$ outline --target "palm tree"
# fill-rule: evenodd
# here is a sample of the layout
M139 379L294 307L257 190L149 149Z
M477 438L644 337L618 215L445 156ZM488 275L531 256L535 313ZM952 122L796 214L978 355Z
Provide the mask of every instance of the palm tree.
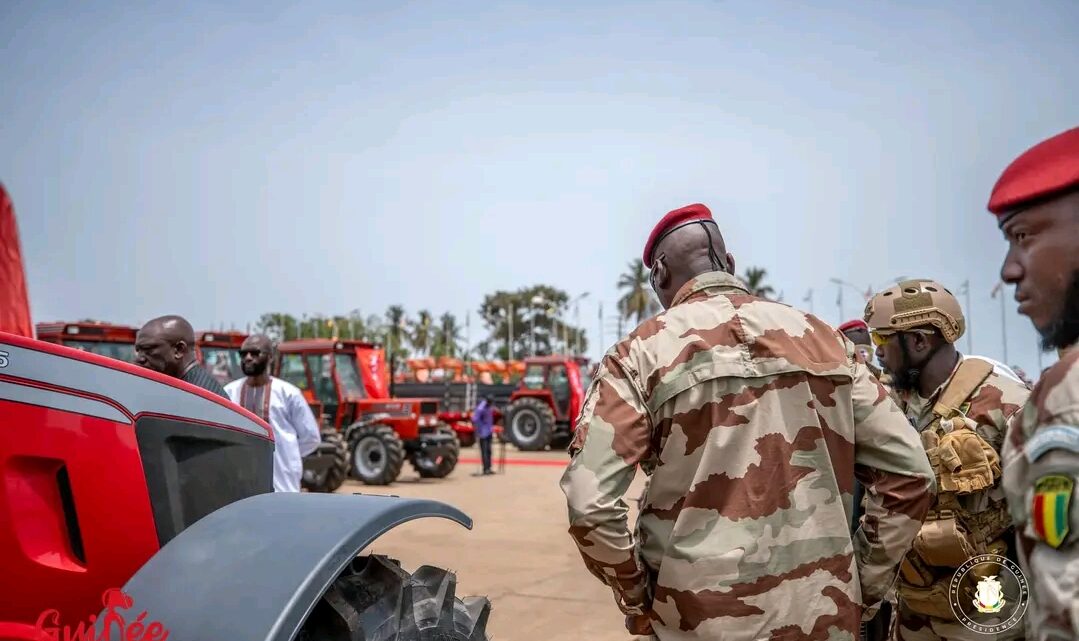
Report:
M414 324L413 332L409 338L415 351L422 356L426 356L430 355L431 332L430 331L433 321L431 313L427 310L421 310L418 314L417 320Z
M763 298L768 298L773 295L775 291L773 287L764 283L767 274L766 269L757 267L748 267L743 278L751 294Z
M456 318L452 313L444 313L439 320L439 332L434 341L434 355L454 357L458 355L461 331Z
M618 289L627 290L618 303L618 308L625 319L635 316L638 324L659 311L660 306L653 293L649 281L649 274L642 262L639 258L629 263L627 272L621 275L618 282Z
M401 352L403 334L407 321L405 311L403 307L399 305L393 305L388 308L386 313L388 338L389 347L392 353Z

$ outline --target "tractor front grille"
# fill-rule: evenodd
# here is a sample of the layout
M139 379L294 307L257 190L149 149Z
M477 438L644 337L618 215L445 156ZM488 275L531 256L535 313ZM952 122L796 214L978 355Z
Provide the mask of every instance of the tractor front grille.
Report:
M419 411L420 415L433 415L438 413L439 405L438 401L424 401L420 403L420 407Z

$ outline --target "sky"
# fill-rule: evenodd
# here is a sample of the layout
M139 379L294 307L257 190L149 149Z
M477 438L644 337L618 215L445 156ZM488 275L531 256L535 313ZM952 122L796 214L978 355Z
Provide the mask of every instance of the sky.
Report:
M856 290L881 289L899 276L935 278L956 291L969 280L970 347L981 355L1006 360L1037 374L1036 334L1015 308L1011 288L991 299L1006 245L984 205L1003 167L1031 144L1076 125L1079 2L913 2L903 3L699 2L395 2L74 3L0 2L0 177L15 202L35 321L98 318L135 326L162 313L182 313L198 327L246 326L265 312L381 314L390 304L472 317L472 343L485 337L476 312L485 293L544 283L581 296L580 316L597 356L617 339L614 317L618 277L639 253L652 226L667 211L695 201L710 206L740 267L762 266L783 298L834 323L860 316L865 301ZM607 322L598 345L600 304Z

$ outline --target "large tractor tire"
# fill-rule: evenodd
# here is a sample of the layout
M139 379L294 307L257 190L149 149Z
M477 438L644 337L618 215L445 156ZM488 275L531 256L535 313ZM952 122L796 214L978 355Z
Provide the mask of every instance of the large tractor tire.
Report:
M375 424L357 428L350 436L350 465L352 476L368 485L389 485L399 477L404 460L404 447L400 438L392 427Z
M349 472L350 461L348 444L339 432L323 432L321 449L333 448L332 456L333 461L330 467L320 474L309 474L305 469L301 483L302 487L310 492L323 493L332 493L342 486Z
M369 641L487 641L486 627L491 609L490 601L483 596L461 599L456 596L456 575L445 570L424 565L411 575L402 569L397 561L380 555L358 557L334 582L316 606L297 636L297 641L345 641L362 639Z
M449 475L455 468L459 458L460 448L459 441L455 438L449 451L438 457L433 457L422 452L414 452L410 457L411 464L421 478L443 478ZM438 430L439 432L454 435L453 431L447 428Z
M522 397L513 402L508 409L507 424L508 439L519 449L523 451L542 451L550 444L554 428L555 420L554 414L550 406L541 399L530 397Z

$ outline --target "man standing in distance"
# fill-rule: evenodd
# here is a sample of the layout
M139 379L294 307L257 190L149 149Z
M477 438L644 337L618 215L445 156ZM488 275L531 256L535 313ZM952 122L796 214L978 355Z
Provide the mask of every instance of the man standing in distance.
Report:
M228 398L220 383L202 368L196 360L194 331L190 323L180 316L170 315L153 319L145 324L137 333L135 345L135 364L184 381Z
M494 474L492 466L492 444L494 416L494 407L490 396L484 396L474 411L472 420L481 455L482 467L481 475L490 475Z
M1019 560L1030 586L1029 624L1037 640L1079 638L1079 508L1074 491L1079 478L1079 337L1079 128L1072 129L1033 146L1007 167L994 187L988 205L1009 245L1001 270L1001 279L1015 286L1020 313L1027 316L1041 336L1044 350L1059 349L1060 360L1043 372L1018 420L1011 423L1005 443L1003 485L1016 528Z
M299 492L303 468L302 458L316 450L321 441L318 425L301 391L292 384L270 375L269 366L274 355L274 344L265 335L254 335L245 340L240 349L242 371L246 377L230 383L224 388L232 401L257 415L271 425L274 431L274 487L276 492Z
M876 378L881 379L882 375L882 371L873 364L874 350L870 336L868 325L862 319L855 319L842 324L838 329L842 333L854 344L856 352L860 353L870 371Z
M917 432L935 469L938 491L929 515L902 564L897 589L896 637L901 641L982 640L985 634L968 629L953 611L949 596L950 584L957 570L975 556L987 553L1016 558L1008 543L1012 538L1012 525L1000 486L1000 454L1009 421L1026 402L1030 392L1019 380L1000 373L988 360L962 355L955 346L966 330L966 321L958 301L946 287L930 279L908 279L875 295L866 306L865 315L881 364L893 376L893 396ZM994 634L995 641L1022 638L1023 628L1017 625ZM989 627L1007 624L1010 611L995 617L983 617L978 622Z
M643 259L665 312L645 322L607 352L585 399L570 448L572 459L560 483L568 501L570 530L588 570L612 589L630 632L677 640L857 637L861 620L873 615L895 578L899 562L917 532L932 499L933 476L920 443L895 404L840 333L813 316L780 303L753 296L735 275L735 264L707 207L695 204L669 213L658 223L645 246ZM635 532L628 527L625 496L639 464L651 478ZM868 488L867 525L852 535L848 527L855 476Z

